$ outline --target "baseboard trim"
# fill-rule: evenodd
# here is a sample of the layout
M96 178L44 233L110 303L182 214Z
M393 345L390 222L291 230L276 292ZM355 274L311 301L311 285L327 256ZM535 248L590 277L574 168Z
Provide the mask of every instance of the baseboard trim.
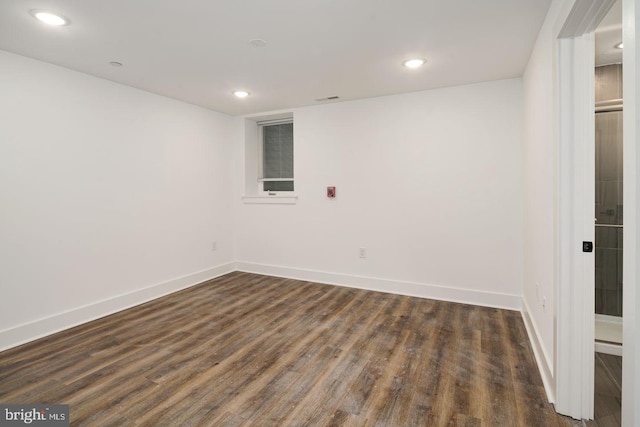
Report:
M247 262L231 262L104 300L0 331L0 352L35 340L115 313L235 271L240 271L348 287L381 292L503 309L522 311L522 300L521 296L411 282L309 270Z
M235 268L239 271L321 283L381 292L454 302L489 307L521 311L522 296L513 295L480 291L460 288L456 288L420 283L376 278L318 271L238 261Z
M545 348L538 332L537 328L530 315L530 310L524 297L522 300L522 316L538 367L543 383L546 394L549 402L555 404L555 385L553 370L553 364Z
M223 275L235 271L236 267L234 262L224 264L214 267L121 295L41 319L0 331L0 351L15 347L29 342L73 327L144 303Z

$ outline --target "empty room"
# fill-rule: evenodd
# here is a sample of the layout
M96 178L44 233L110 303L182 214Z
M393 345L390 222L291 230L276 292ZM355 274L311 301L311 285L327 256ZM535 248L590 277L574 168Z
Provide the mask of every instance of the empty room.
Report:
M640 353L636 354L637 261L636 85L637 77L635 32L640 0L539 0L273 1L29 0L0 4L0 425L155 426L634 426L640 418ZM608 208L599 158L606 143L596 128L594 110L609 114L613 101L598 110L596 64L618 72L615 100L619 153L616 206ZM617 286L618 313L619 342L597 341L595 294ZM611 285L598 274L603 252L598 226L620 236L607 253L619 254L620 271ZM614 213L619 222L594 225L594 208Z

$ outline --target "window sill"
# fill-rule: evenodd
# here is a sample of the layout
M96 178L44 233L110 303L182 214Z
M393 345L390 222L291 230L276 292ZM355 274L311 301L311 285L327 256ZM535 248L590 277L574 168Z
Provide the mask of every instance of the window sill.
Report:
M294 195L290 196L275 195L273 196L242 196L241 200L245 204L281 204L294 205L297 203L298 197Z

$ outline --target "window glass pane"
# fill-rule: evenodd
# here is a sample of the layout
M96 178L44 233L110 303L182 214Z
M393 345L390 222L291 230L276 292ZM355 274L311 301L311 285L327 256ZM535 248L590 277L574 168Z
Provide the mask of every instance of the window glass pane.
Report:
M293 178L293 123L263 126L263 178Z
M263 181L263 187L264 191L294 191L294 181Z
M283 178L288 178L294 176L293 165L293 124L280 125L281 137L280 143L281 145L281 173Z

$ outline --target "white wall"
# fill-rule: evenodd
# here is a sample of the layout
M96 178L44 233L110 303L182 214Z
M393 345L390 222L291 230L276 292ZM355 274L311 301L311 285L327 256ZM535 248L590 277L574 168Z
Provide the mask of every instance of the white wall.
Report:
M539 34L533 51L523 77L524 89L524 281L525 317L530 320L538 341L538 356L543 358L541 369L548 386L554 388L552 379L554 366L553 359L555 344L554 315L555 297L555 261L557 257L556 227L557 217L556 192L557 188L557 137L554 123L556 112L556 61L554 28L562 1L553 1L544 24Z
M522 80L513 79L407 94L294 109L295 161L295 186L299 200L296 205L259 205L239 203L237 215L238 258L241 269L439 298L519 308L522 294ZM236 120L238 179L243 180L243 118ZM325 196L326 186L337 186L337 199L329 199ZM367 259L359 259L359 247L367 248Z
M229 140L232 119L224 115L34 60L0 51L0 253L0 348L4 348L197 282L230 269L224 266L233 260L231 164L232 146ZM210 250L214 239L218 244L218 252Z

